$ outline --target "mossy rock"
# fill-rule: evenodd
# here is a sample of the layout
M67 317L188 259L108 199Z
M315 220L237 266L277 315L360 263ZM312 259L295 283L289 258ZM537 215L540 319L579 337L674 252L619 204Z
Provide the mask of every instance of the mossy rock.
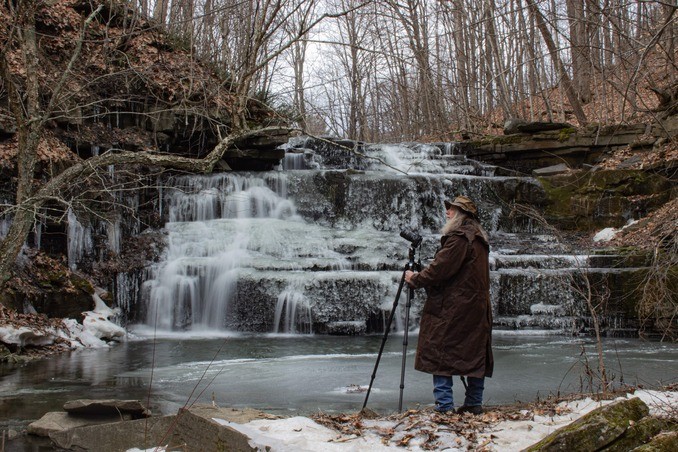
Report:
M598 408L570 424L557 430L536 444L529 447L524 451L566 451L591 452L600 450L616 441L626 433L632 425L636 423L649 414L649 407L638 398L633 398L606 405Z
M568 230L591 231L604 227L621 227L630 219L641 217L668 201L671 195L671 183L665 178L658 175L638 170L613 170L590 172L580 171L538 178L546 193L547 201L545 212L545 219L555 226Z
M478 147L490 145L500 145L521 143L521 142L530 140L532 138L519 134L512 134L508 135L486 136L479 140L471 141L470 144L475 147Z
M577 129L572 127L573 128L564 128L559 131L558 140L558 141L563 142L569 140L570 136L577 133Z
M625 452L647 443L654 437L667 427L667 421L654 417L648 416L633 424L623 436L618 440L614 442L609 446L600 450L607 452Z
M651 441L631 450L634 452L673 452L678 450L678 431L674 431L668 432L663 432L651 439Z

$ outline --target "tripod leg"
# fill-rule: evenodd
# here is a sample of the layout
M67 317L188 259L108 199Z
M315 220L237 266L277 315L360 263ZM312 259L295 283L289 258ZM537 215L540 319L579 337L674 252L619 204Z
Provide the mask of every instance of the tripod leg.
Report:
M414 290L411 286L408 291L407 296L405 316L405 322L403 342L402 362L401 367L401 372L400 387L399 400L398 411L402 413L402 408L404 387L404 383L406 364L406 358L408 343L409 321L409 314L411 306L411 302L414 295Z
M405 272L409 269L409 265L404 269L394 302L388 319L384 334L372 374L370 382L362 408L365 409L368 401L376 374L380 361L388 336L393 319L394 318L399 299L405 282Z

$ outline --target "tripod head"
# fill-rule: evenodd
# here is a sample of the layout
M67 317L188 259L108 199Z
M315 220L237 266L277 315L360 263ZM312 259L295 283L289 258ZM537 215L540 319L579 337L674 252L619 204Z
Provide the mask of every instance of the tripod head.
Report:
M415 263L416 248L414 246L410 246L409 250L409 254L407 268L408 270L417 271L421 270L421 262L420 258L419 261Z

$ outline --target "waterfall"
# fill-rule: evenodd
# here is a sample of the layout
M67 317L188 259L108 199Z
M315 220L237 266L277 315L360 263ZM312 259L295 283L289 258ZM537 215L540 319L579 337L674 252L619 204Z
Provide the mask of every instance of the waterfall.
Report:
M283 333L292 334L300 332L307 333L312 333L312 311L310 306L303 293L292 288L289 288L280 293L276 304L274 322L274 333ZM304 327L298 327L301 323Z
M415 143L376 145L342 142L334 146L326 141L302 137L289 140L286 157L278 170L266 172L241 172L173 177L163 183L161 211L166 215L167 246L161 259L147 270L137 301L125 300L128 304L140 303L146 324L162 330L219 330L289 333L317 333L358 334L380 331L392 306L410 246L398 233L408 227L425 237L417 255L426 266L439 244L439 230L444 222L444 200L464 193L477 202L482 222L491 234L491 295L497 327L574 330L579 327L583 303L574 286L589 263L587 255L576 256L560 253L555 240L529 221L515 221L505 207L511 200L543 199L543 190L534 178L505 174L500 169L468 159L451 144L426 145ZM415 329L425 293L417 290L412 304L410 328ZM405 300L401 299L394 326L402 330Z

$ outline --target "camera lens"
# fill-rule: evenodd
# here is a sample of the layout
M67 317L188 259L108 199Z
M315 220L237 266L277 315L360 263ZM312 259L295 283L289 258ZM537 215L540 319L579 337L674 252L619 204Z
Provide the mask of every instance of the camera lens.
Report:
M405 229L401 231L400 236L405 239L411 242L412 243L412 247L415 248L421 243L422 239L422 237L417 233L413 231Z

